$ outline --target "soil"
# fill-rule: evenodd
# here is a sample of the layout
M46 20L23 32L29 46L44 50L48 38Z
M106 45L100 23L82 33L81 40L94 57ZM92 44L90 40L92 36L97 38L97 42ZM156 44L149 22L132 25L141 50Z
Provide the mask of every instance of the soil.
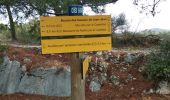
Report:
M119 76L120 81L120 85L113 85L109 80L105 82L104 83L101 88L101 90L96 92L92 92L89 88L89 80L91 76L90 77L90 73L88 70L87 74L85 82L86 82L85 87L85 94L86 100L170 100L170 95L163 95L152 93L154 94L148 94L143 91L147 91L151 88L155 88L153 87L157 84L154 81L148 80L144 77L143 73L139 72L138 70L139 66L143 65L146 62L144 60L128 65L126 65L122 63L117 64L113 64L109 61L106 61L109 63L109 67L106 73L110 76L113 72L115 76ZM64 67L68 65L70 65L70 54L55 54L43 55L41 54L41 50L36 48L23 48L9 47L9 49L5 54L9 56L11 60L16 60L20 62L27 67L28 71L32 69L33 68L45 66L50 67L58 66L60 67ZM1 94L0 96L0 100L67 100L70 98L68 97L52 97L40 95L35 95L19 93L15 93L17 94ZM131 74L135 78L134 80L130 80L127 82L124 80L127 79L129 74ZM119 71L123 68L121 67L126 67L128 71ZM92 56L96 53L94 52L90 54L88 54ZM122 54L122 58L124 54L124 52L123 51ZM27 61L23 59L31 59Z

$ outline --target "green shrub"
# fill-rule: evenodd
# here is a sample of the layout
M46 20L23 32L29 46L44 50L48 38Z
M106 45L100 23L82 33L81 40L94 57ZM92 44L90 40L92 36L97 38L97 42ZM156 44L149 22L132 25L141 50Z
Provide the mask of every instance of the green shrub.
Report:
M0 24L0 39L1 41L5 41L10 40L10 34L11 36L9 28L6 26L2 24Z
M148 63L146 65L144 72L146 73L147 77L148 78L152 80L161 81L161 80L170 81L170 40L163 40L160 44L159 48L151 53L149 57Z
M8 48L8 45L1 45L0 43L0 53L4 52L4 51L8 50L9 46Z
M4 63L3 62L3 59L0 55L0 64Z
M40 42L40 36L39 25L39 21L37 20L33 20L28 23L22 24L17 24L16 27L17 37L20 42L29 43L39 44Z
M126 46L124 47L129 46L145 46L145 42L144 39L145 41L145 36L142 34L135 34L131 32L125 32L127 33L119 34L113 34L112 37L112 43L113 47L119 47Z
M162 41L163 40L170 40L170 32L165 32L158 34Z
M8 47L7 45L1 45L0 43L0 64L3 63L3 55L2 55L4 51L5 51L9 48Z

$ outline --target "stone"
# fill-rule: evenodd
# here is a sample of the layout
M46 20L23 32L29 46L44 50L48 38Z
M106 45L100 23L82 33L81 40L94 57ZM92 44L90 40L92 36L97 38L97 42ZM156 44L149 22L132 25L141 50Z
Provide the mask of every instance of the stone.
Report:
M129 63L132 64L138 61L143 59L144 58L144 54L140 53L135 53L131 54L133 53L128 53L127 56L126 55L124 59L125 63Z
M56 68L42 67L33 69L28 72L26 70L26 66L21 66L19 62L15 61L10 61L8 57L4 57L4 61L3 62L0 66L0 94L8 94L21 92L20 93L36 94L52 96L70 96L71 94L71 85L70 72L70 68L69 66L63 67L59 67L59 66Z
M107 74L105 73L100 73L102 74L98 76L99 78L98 77L100 84L103 84L107 79Z
M134 80L133 79L133 78L132 74L128 74L127 80L130 81Z
M100 82L99 82L95 80L94 80L90 82L90 86L89 87L92 92L96 92L100 90L101 89L101 85Z
M140 66L138 69L139 72L143 72L145 70L145 66Z
M97 57L98 55L98 57L103 55L102 51L98 51L96 54Z
M71 92L71 87L70 74L71 73L66 70L62 68L57 69L53 69L47 68L49 69L39 68L32 70L30 73L25 75L21 81L18 92L26 93L37 94L52 96L70 96Z
M113 85L119 85L120 84L119 77L118 77L114 75L110 76L110 81L111 81Z
M170 85L167 81L163 81L159 83L159 85L156 90L156 93L163 94L170 94Z
M23 65L21 68L22 71L25 72L27 71L27 69L26 65Z
M6 94L11 93L15 93L18 87L18 85L20 81L21 77L22 79L22 74L21 74L22 72L20 67L20 63L16 61L10 61L8 57L4 57L4 61L2 65L0 67L0 88L1 86L0 91L0 93L8 93Z
M25 57L23 61L25 63L31 63L33 61L29 58Z

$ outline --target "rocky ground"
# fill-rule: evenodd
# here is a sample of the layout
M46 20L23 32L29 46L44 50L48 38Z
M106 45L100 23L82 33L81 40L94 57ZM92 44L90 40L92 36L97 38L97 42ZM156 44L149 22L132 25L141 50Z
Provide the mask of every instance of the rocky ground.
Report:
M89 56L90 60L89 64L90 64L85 80L86 84L85 86L86 100L170 100L170 97L168 89L170 84L166 82L159 83L146 79L143 72L144 66L147 60L146 58L151 49L139 48L137 49L114 49L113 51L93 52L85 53ZM66 69L69 73L69 69L70 61L69 63L70 55L68 54L59 54L41 55L41 51L40 48L30 48L10 47L8 51L0 55L8 57L10 61L16 61L20 63L21 71L25 71L27 74L21 78L27 80L22 82L20 90L28 90L26 93L16 93L10 94L6 94L1 92L0 100L61 100L70 99L67 97L53 96L57 94L49 96L44 96L38 91L44 91L47 89L41 90L37 90L40 95L31 94L27 94L34 90L34 85L33 83L30 89L30 83L26 89L24 88L28 85L26 83L31 81L34 82L33 80L38 80L29 76L30 72L33 75L39 75L46 78L49 74L41 75L37 69L41 69L48 70L53 76L53 72L51 69L57 70L58 73L58 69ZM5 88L1 85L1 91L2 87L6 92L10 91L11 92L10 88ZM41 88L41 84L47 80L41 79L39 87L40 86ZM50 87L52 83L46 83L46 86ZM65 77L65 74L59 74L63 77ZM51 93L54 93L52 89L51 87ZM0 84L4 82L5 81L0 81ZM11 87L10 82L7 82ZM48 94L49 92L42 92ZM1 76L2 79L5 76ZM51 77L52 80L55 77ZM24 91L19 91L22 92Z

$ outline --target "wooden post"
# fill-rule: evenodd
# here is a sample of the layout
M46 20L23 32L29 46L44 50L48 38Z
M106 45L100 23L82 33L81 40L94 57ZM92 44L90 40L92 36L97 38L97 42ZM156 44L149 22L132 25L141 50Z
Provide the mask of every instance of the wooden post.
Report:
M85 100L85 96L84 81L82 78L82 70L81 61L79 57L79 53L72 53L71 56L71 100ZM83 14L83 9L82 5L72 5L74 6L69 6L69 16L82 16Z
M82 78L81 64L80 62L79 53L72 53L71 56L71 100L85 100L85 93L84 84L84 80Z

